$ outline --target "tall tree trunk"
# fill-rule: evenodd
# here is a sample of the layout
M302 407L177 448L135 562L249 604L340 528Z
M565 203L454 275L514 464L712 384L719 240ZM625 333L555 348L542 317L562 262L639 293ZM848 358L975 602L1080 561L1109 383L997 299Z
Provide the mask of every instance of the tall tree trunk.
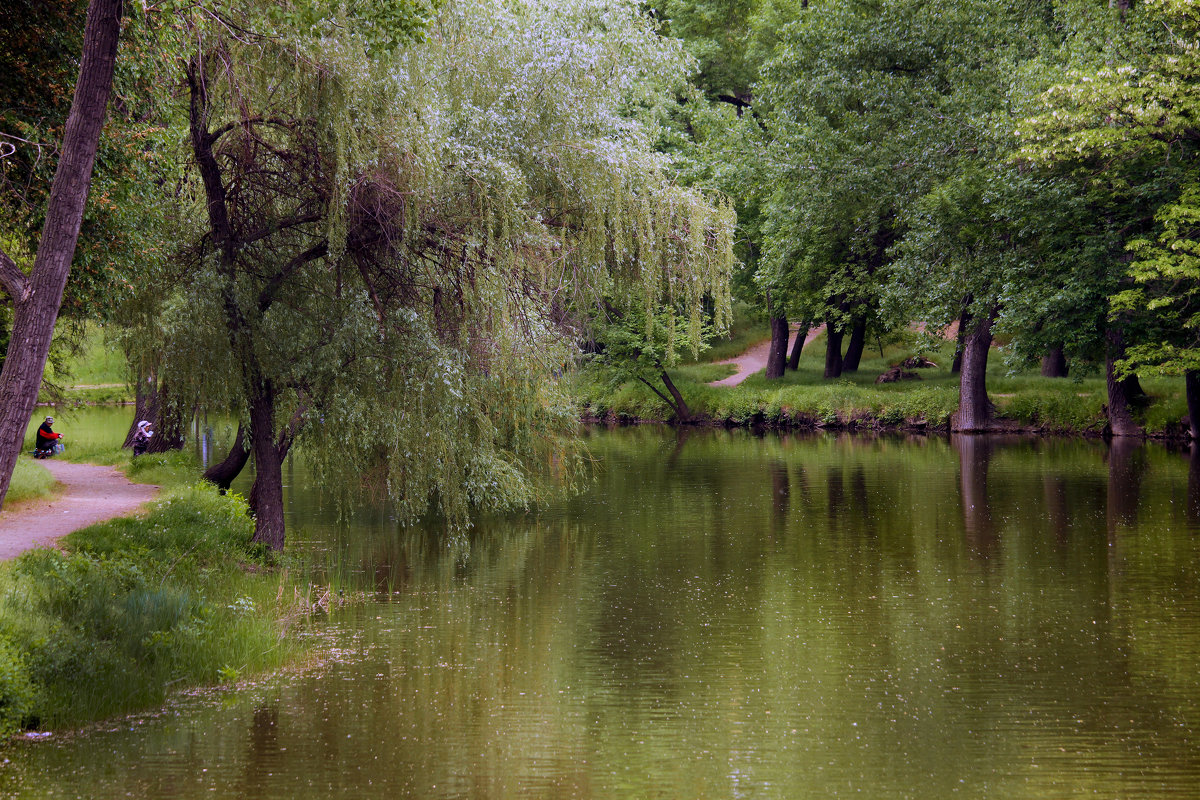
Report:
M250 457L250 450L246 447L245 438L245 427L240 422L234 442L224 460L209 467L203 474L203 479L215 484L223 492L228 490L233 482L242 471Z
M1062 344L1058 344L1049 349L1042 359L1041 364L1041 375L1044 377L1057 378L1064 378L1068 377L1068 367Z
M837 378L842 374L843 366L843 361L841 353L841 345L843 333L835 327L835 322L826 322L826 352L824 374L825 379Z
M791 348L790 354L787 363L787 368L794 371L798 369L798 363L807 337L808 331L811 326L811 321L805 320L801 325Z
M50 192L45 219L32 272L27 276L7 254L0 251L0 287L11 297L14 309L11 336L0 377L0 507L6 494L34 406L83 217L93 166L110 94L120 29L122 0L91 0L87 14L80 70L61 146L61 153Z
M842 367L843 372L857 372L864 348L867 323L865 318L854 318L851 333L844 357Z
M169 386L164 383L158 389L158 399L157 418L152 420L154 424L154 435L147 447L147 453L159 453L182 449L186 439L185 435L189 416L177 400L172 397Z
M1106 360L1107 407L1108 427L1112 436L1143 436L1145 431L1132 418L1130 390L1136 385L1136 390L1140 390L1140 384L1136 384L1136 376L1131 376L1118 380L1116 369L1116 362L1124 359L1125 349L1123 334L1119 327L1111 327L1106 332L1107 349ZM1135 382L1132 387L1129 381L1129 377L1133 377Z
M772 334L765 375L767 379L777 379L783 376L786 364L789 330L787 318L783 314L771 315L770 321L771 333Z
M258 387L251 398L250 407L251 444L255 465L255 479L251 490L252 508L255 518L254 541L263 543L275 550L283 550L285 538L284 511L282 492L282 456L275 442L275 401L274 392L269 383Z
M960 403L958 411L951 417L951 430L957 432L974 432L988 430L992 420L992 407L986 393L986 370L989 351L992 339L992 327L998 310L993 306L986 315L979 319L965 337L963 344L962 369L960 379Z
M153 423L158 419L160 402L156 376L152 374L146 375L140 375L135 386L135 410L134 417L123 443L122 448L131 448L140 421L145 420Z
M971 301L969 296L964 302L962 311L958 321L958 326L956 334L956 346L951 367L951 374L959 374L961 370L966 338L968 329L971 323L971 315L967 307Z
M1196 443L1200 443L1200 371L1190 370L1185 373L1186 397L1190 435L1195 449Z

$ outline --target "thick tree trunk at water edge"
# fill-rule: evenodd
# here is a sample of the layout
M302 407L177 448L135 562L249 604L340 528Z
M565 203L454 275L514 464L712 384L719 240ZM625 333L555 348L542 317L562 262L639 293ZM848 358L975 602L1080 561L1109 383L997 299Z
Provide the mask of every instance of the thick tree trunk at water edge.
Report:
M1058 378L1064 378L1068 377L1068 366L1065 357L1064 350L1062 345L1058 345L1049 349L1041 362L1041 374L1043 377Z
M0 502L2 506L40 386L49 347L75 248L87 198L96 151L111 88L120 27L122 0L92 0L88 8L80 70L60 150L60 155L46 209L46 216L32 270L27 276L7 254L0 251L0 288L12 299L14 314L10 340L0 377Z
M857 372L865 345L866 319L855 319L852 326L851 333L843 359L842 368L843 372Z
M996 309L994 308L977 320L973 328L968 331L963 341L962 368L960 378L960 403L958 411L951 417L951 429L955 432L972 432L985 431L990 427L992 419L992 407L986 393L986 370L989 351L992 339L992 326L996 316Z
M1106 369L1108 429L1112 436L1143 436L1144 432L1132 417L1130 390L1131 386L1136 387L1135 391L1140 390L1140 386L1133 375L1119 380L1116 370L1116 362L1124 359L1125 351L1123 333L1119 328L1113 327L1106 332L1107 348Z
M787 320L784 315L770 317L771 340L765 374L766 378L771 379L782 378L786 364L789 329Z
M250 453L245 444L245 425L239 424L234 442L228 454L224 460L209 467L203 474L203 479L215 484L223 492L229 489L233 480L238 476L249 460Z
M834 323L826 322L826 353L824 373L823 378L828 379L840 377L843 369L843 362L841 352L842 332L834 327Z
M252 398L250 410L251 442L255 466L255 478L251 493L255 525L254 541L261 542L276 550L282 550L285 542L284 510L282 494L282 456L274 438L274 392L267 386Z

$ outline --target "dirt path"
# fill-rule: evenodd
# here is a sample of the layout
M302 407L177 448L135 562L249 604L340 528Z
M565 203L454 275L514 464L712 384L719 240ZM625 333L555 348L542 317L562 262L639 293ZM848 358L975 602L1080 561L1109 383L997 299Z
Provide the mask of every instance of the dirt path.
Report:
M736 386L745 380L753 374L766 368L770 347L770 339L754 344L741 355L730 359L714 362L718 364L732 364L738 369L732 376L708 384L714 386ZM822 327L814 327L808 331L805 341L805 346L811 343L822 331ZM798 326L793 326L789 340L789 353L798 331Z
M51 501L36 501L12 511L0 513L0 560L10 559L29 549L52 545L58 539L78 529L131 512L154 497L159 487L143 484L132 484L122 473L111 467L72 463L50 459L41 462L62 486L62 493Z

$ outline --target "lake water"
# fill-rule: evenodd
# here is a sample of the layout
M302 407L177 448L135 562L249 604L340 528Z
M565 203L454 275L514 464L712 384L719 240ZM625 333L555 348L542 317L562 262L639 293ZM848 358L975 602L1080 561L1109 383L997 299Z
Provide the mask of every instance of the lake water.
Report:
M372 601L335 613L320 643L325 658L303 670L235 691L196 693L151 714L111 722L85 734L19 742L2 752L0 791L14 797L473 798L930 798L1200 798L1200 470L1161 446L981 438L856 438L849 436L771 436L646 427L589 433L599 472L589 491L535 515L485 520L462 547L448 547L435 530L398 530L385 508L361 508L342 520L295 466L288 476L291 533L317 562L370 589Z

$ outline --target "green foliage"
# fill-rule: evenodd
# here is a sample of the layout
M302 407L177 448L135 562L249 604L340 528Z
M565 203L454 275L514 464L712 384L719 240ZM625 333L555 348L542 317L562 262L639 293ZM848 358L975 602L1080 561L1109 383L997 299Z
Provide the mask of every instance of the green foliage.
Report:
M268 554L251 542L252 529L241 498L219 496L211 487L201 486L173 490L142 519L119 519L70 534L65 543L68 551L33 550L0 568L0 721L58 727L160 702L171 686L219 681L234 664L238 671L256 670L282 662L291 649L280 641L276 619L294 611L284 602L278 579L245 573L242 566L262 567Z

